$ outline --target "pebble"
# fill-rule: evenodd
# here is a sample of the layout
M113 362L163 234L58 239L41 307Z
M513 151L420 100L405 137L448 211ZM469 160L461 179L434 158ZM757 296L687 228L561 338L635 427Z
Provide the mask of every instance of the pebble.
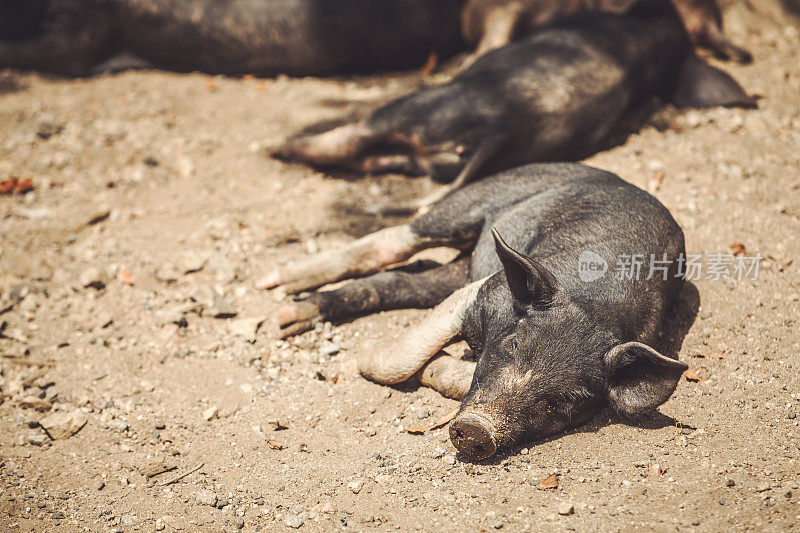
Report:
M349 483L348 482L347 488L352 492L357 495L361 490L363 486L363 480L356 480Z
M77 433L88 421L87 416L77 408L69 413L55 413L44 418L39 422L42 427L53 440L66 439Z
M559 515L566 516L570 515L574 513L574 505L568 502L563 502L558 505L557 511Z
M235 521L235 525L237 529L243 529L245 525L245 522L243 518L241 517L237 517Z
M442 459L445 464L449 465L453 465L456 463L456 459L454 455L452 454L447 454Z
M284 519L284 524L288 527L298 529L303 526L304 522L300 516L296 515L289 515Z
M215 405L205 409L202 413L202 418L206 421L210 421L218 417L219 413L219 407Z
M331 357L336 355L340 352L341 348L337 345L333 343L325 343L319 348L319 352L323 355Z
M197 493L196 498L197 503L202 505L206 505L211 507L215 507L217 503L218 499L217 495L213 491L206 489L202 489Z
M37 446L43 446L49 442L49 438L45 434L38 432L29 432L26 437L26 442L32 445Z
M130 515L123 515L121 518L121 524L126 527L130 527L134 525L136 523L136 519L134 516Z
M437 446L433 451L431 455L432 458L437 459L442 458L447 450L443 447L441 446Z
M234 335L242 337L249 341L255 341L257 333L259 329L265 320L264 316L256 318L242 318L230 321L228 325L229 332Z
M105 287L107 280L107 275L98 268L93 266L86 269L80 274L78 280L81 287L86 288L93 288L97 290L101 290Z

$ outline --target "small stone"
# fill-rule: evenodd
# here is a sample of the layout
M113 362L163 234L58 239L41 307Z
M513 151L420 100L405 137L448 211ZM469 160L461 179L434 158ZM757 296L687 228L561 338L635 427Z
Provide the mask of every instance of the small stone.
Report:
M284 521L284 524L288 527L298 529L303 526L304 522L300 516L292 514L287 516Z
M445 464L449 465L453 465L456 463L456 459L454 455L452 454L446 454L442 459Z
M28 396L19 402L19 407L23 409L33 409L39 412L45 412L49 411L52 407L51 403L38 398L34 396Z
M255 341L258 330L265 320L262 316L261 318L242 318L228 322L228 328L231 334L243 337L249 341Z
M735 485L735 480L729 478L729 479L726 480L725 486L728 487L734 487Z
M63 126L57 123L52 120L47 119L43 119L39 121L36 127L36 135L42 139L46 140L53 136L58 134L63 130Z
M39 423L49 436L54 440L66 439L77 433L88 421L87 416L78 409L66 413L56 413L42 419Z
M245 522L243 517L236 517L235 522L235 527L238 529L243 529L245 525Z
M648 469L648 473L653 476L656 476L662 474L663 472L661 465L658 463L651 463Z
M361 480L356 480L349 483L348 482L347 488L352 492L357 495L361 490L363 486L363 481Z
M38 432L29 432L26 436L26 443L36 446L43 446L49 442L48 436L42 433Z
M574 513L574 505L568 502L563 502L558 505L557 511L559 515L566 516L570 515Z
M156 270L155 275L156 279L163 282L168 283L172 283L178 280L180 276L180 273L175 265L169 264L165 264Z
M319 348L320 354L331 357L334 356L340 352L340 347L333 343L325 343Z
M164 519L158 518L155 523L155 527L156 531L163 531L166 527L166 525L163 520Z
M210 407L203 411L202 416L203 420L210 421L218 417L219 413L219 407L215 405Z
M762 482L756 486L756 492L763 492L767 491L771 489L771 486L769 482Z
M439 459L443 457L446 451L445 447L439 446L438 447L434 449L431 455L431 457L435 459Z
M95 490L99 491L105 488L105 482L102 480L98 480L93 485Z
M105 287L108 278L106 274L97 267L92 266L84 270L79 276L78 280L81 287L86 288L92 288L97 290L101 290Z
M123 515L121 518L121 524L126 527L130 527L134 525L136 521L135 517L131 515Z
M191 251L187 251L179 257L177 268L182 272L186 274L197 272L203 269L208 259L208 255L199 254Z
M211 507L215 507L217 503L218 499L217 495L213 491L206 489L202 489L197 493L196 498L197 503L202 505L206 505Z
M504 527L504 523L500 521L497 521L493 523L492 527L495 529L501 529Z
M795 412L793 411L789 411L786 416L787 419L791 419L792 420L796 419L797 416Z
M118 419L111 419L105 423L107 428L121 433L126 431L130 428L128 424L122 420Z
M376 429L372 427L367 427L364 431L365 436L370 437L372 437L376 435L377 433Z

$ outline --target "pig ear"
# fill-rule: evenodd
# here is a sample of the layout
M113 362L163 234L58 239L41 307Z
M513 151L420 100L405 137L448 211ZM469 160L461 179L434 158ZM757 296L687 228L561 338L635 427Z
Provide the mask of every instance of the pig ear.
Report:
M693 53L685 62L680 72L673 102L677 107L700 107L721 106L756 107L755 99L747 95L742 87L728 74L706 63Z
M666 401L674 391L683 373L688 367L685 363L665 357L647 345L636 342L628 342L612 348L605 356L606 365L610 375L608 395L610 402L617 412L628 417L633 417L653 410Z
M549 305L555 296L559 288L558 282L549 270L542 265L511 248L502 238L494 227L491 232L495 240L496 250L504 269L510 290L515 300L520 304L541 307Z

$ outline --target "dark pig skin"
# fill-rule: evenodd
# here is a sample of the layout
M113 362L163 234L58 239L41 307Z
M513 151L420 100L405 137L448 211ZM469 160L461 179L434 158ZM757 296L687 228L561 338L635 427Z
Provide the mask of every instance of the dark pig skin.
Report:
M39 33L23 42L0 42L0 66L42 70L73 76L84 76L94 71L102 61L122 52L130 54L153 66L180 71L201 71L217 74L296 75L328 75L352 72L388 70L421 66L431 52L448 56L464 47L459 30L459 15L463 0L50 0Z
M632 4L632 0L467 0L462 13L462 32L467 43L476 48L471 60L492 49L500 47L525 35L535 27L576 11L594 9L615 12L623 12ZM741 63L752 62L752 54L734 44L724 36L720 6L717 0L673 0L687 30L695 44L712 52L717 58L725 60L731 59Z
M684 281L678 267L685 250L683 232L665 207L652 196L611 173L575 163L549 163L517 167L457 190L406 226L396 226L358 240L344 249L328 252L269 273L263 286L296 293L341 279L375 273L328 291L318 291L285 305L277 314L284 336L300 333L320 320L334 320L401 307L428 307L441 302L421 323L405 331L402 338L387 339L359 357L359 369L365 377L379 383L396 384L417 376L421 382L463 402L451 429L452 442L465 457L480 460L507 446L561 432L581 424L608 404L624 417L635 417L651 412L671 396L687 366L652 349ZM380 269L422 249L444 245L461 248L465 253L452 263L419 272ZM606 262L609 270L595 280L582 278L578 267L585 252ZM464 338L477 358L477 365L439 352L456 338ZM618 257L643 257L642 276L618 276L614 270Z
M418 91L377 108L365 120L321 133L295 136L273 151L273 157L303 162L316 167L341 167L359 172L397 171L412 174L428 174L438 180L464 182L529 162L578 160L606 147L632 117L639 116L655 97L684 106L728 105L752 107L755 103L731 77L697 58L679 17L669 0L641 0L625 14L583 11L537 29L524 39L487 53L448 83Z

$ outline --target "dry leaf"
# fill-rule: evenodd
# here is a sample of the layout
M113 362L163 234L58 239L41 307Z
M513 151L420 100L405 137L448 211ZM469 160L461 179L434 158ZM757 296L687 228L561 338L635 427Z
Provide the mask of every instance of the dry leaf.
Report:
M691 369L687 369L683 374L687 381L692 382L705 382L706 380L699 376L696 372Z
M747 254L746 253L746 248L744 244L740 242L735 242L730 245L730 249L731 249L734 256L738 256Z
M25 178L10 177L9 179L0 181L0 194L23 194L33 189L33 183L31 179Z
M275 450L281 450L285 448L285 446L280 442L276 440L272 439L271 439L267 442L270 447L271 448Z
M123 267L121 267L118 272L118 276L117 277L119 282L129 285L133 285L135 280L133 276Z
M554 473L549 476L541 481L536 488L540 490L553 489L558 488L558 477L556 473Z

